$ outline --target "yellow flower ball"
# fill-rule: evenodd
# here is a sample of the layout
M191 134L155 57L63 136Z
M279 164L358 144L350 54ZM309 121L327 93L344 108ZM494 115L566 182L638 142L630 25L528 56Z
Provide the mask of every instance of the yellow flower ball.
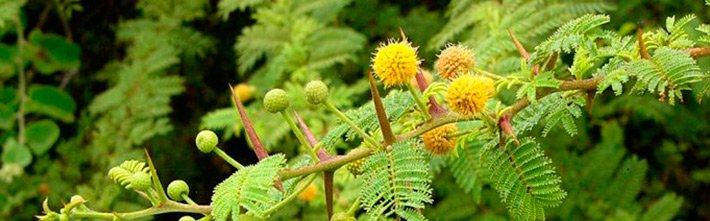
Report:
M250 100L255 89L253 86L244 83L240 83L235 86L234 87L235 92L237 93L241 101L244 102Z
M458 127L454 124L448 124L443 126L436 128L427 132L422 135L422 139L426 150L435 155L440 155L447 154L454 149L456 142L457 138L448 138L448 136L458 131Z
M301 192L297 197L299 199L308 202L313 201L318 195L318 189L316 185L314 184L310 184L306 189Z
M464 46L460 45L449 45L439 54L435 65L437 69L438 74L442 77L449 80L453 79L462 74L468 73L474 66L474 61L473 52L468 48Z
M416 49L411 46L408 42L403 41L401 42L391 42L378 47L373 60L373 68L376 74L382 81L386 87L402 85L407 84L411 79L415 77L420 62L416 55Z
M495 89L493 80L486 77L480 76L463 75L453 80L449 87L446 96L446 98L452 110L465 115L480 113L484 108L488 99L494 95Z

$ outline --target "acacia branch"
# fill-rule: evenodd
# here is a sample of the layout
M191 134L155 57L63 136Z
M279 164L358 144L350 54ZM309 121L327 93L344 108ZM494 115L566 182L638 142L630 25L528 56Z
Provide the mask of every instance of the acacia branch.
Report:
M281 171L281 178L285 180L291 178L328 170L332 170L340 167L350 162L369 156L375 150L371 148L358 148L344 155L334 157L316 164L295 169L286 169ZM451 123L476 119L477 115L462 115L454 113L449 114L430 120L414 130L400 135L396 136L397 141L406 140L420 135L428 131L443 125ZM557 91L582 90L595 90L602 78L590 78L592 79L563 81L558 89L542 91L537 96L541 98ZM513 115L530 104L526 97L513 104L509 111Z
M710 47L700 47L698 48L693 48L687 49L687 51L691 57L696 58L697 58L710 55Z

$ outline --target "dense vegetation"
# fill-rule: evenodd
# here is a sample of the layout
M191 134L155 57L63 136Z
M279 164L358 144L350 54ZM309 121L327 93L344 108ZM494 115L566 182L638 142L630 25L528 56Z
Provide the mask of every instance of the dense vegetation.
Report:
M198 0L81 1L75 0L0 0L0 216L12 220L106 218L146 218L174 220L187 215L208 219L331 220L367 219L450 220L558 219L563 220L710 220L710 138L708 98L710 91L710 3L701 1L506 0L500 1L454 0L450 1Z

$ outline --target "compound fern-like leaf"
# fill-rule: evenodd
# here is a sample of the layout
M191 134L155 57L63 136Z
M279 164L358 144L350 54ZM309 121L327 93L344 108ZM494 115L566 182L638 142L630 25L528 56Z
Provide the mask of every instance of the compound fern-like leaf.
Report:
M416 140L408 140L395 143L390 149L380 151L367 158L365 165L365 172L360 176L364 183L360 191L360 195L362 202L362 206L367 212L370 217L387 217L394 214L409 220L422 220L425 218L414 209L423 209L426 203L432 203L429 169L427 165L421 143Z
M666 99L671 105L675 104L675 99L683 100L682 93L683 90L690 90L690 84L701 81L704 77L695 61L686 52L673 49L666 47L660 47L655 52L650 60L638 60L630 63L627 67L630 74L637 77L638 81L632 90L642 92L647 91L651 93L658 93L662 101Z
M236 172L215 187L211 205L213 209L212 214L216 220L228 220L239 221L240 208L245 208L250 214L260 218L266 218L264 212L272 205L276 203L278 199L269 193L272 188L277 177L278 171L283 168L286 160L283 154L277 154L264 159L255 165L248 166Z
M480 153L483 147L483 143L480 141L474 141L465 146L458 152L458 157L450 159L449 164L449 168L456 182L466 193L470 193L473 197L474 201L480 202L480 200L483 183L481 179L484 174L484 168L480 168Z
M414 101L408 93L398 92L394 92L382 99L389 121L392 122L398 119L410 108L414 106ZM345 113L352 120L361 128L366 131L371 131L376 129L379 127L373 103L369 103L358 109L349 111ZM358 135L347 124L342 123L333 129L320 141L323 145L323 147L330 149L342 135L347 133L346 138L351 139Z
M517 146L514 142L508 142L503 148L492 142L483 150L481 157L482 164L489 170L492 187L499 193L501 198L514 218L526 220L545 219L544 207L557 207L567 195L565 191L560 188L561 179L557 174L550 159L544 155L538 144L532 139L523 139L521 145Z

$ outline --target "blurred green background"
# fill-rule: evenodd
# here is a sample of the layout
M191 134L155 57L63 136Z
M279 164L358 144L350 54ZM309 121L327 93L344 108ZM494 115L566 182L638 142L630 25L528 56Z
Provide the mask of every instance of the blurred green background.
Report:
M710 22L710 8L698 0L565 1L561 0L514 1L394 1L220 0L113 0L91 1L69 0L0 0L0 143L3 149L0 170L0 220L30 220L41 211L41 203L46 197L55 209L75 194L83 195L94 209L124 211L139 209L149 204L107 179L106 171L126 159L143 159L143 147L151 153L164 183L180 178L189 182L195 202L209 204L213 187L235 171L217 156L201 154L194 146L194 137L200 129L215 129L222 140L220 147L244 165L254 163L257 159L247 145L230 102L229 84L247 83L253 98L246 102L257 128L271 152L284 152L290 157L297 157L297 140L291 135L287 125L262 110L260 99L267 90L277 87L296 92L310 79L323 79L333 89L333 102L344 109L360 106L370 99L365 79L372 52L379 43L399 36L400 26L418 49L425 68L430 69L444 42L461 42L474 48L479 67L501 74L520 66L515 50L504 31L511 27L529 51L564 22L586 13L608 13L612 21L604 28L634 35L638 23L647 31L663 26L668 16L696 15L693 25ZM541 140L563 179L563 188L570 194L561 207L550 209L547 217L554 220L710 220L710 109L707 102L698 103L690 93L685 101L674 106L660 103L655 96L618 95L608 92L598 96L591 111L577 121L579 133L571 137L558 127ZM435 203L423 212L431 220L507 220L506 212L497 195L488 187L478 203L456 185L450 173L433 162ZM315 199L300 199L272 217L278 220L325 220L322 188ZM294 104L320 138L334 124L331 116L307 104L297 93ZM336 177L336 209L347 209L356 192L352 176L340 170ZM20 138L16 114L22 110L25 121L25 138ZM667 210L668 217L647 213L654 205ZM22 105L17 91L23 84L27 99ZM179 214L155 216L159 220L176 220ZM701 66L708 69L709 59L700 59ZM348 148L344 143L338 151L344 153ZM571 63L571 56L563 57L563 62ZM529 134L540 135L539 128Z

